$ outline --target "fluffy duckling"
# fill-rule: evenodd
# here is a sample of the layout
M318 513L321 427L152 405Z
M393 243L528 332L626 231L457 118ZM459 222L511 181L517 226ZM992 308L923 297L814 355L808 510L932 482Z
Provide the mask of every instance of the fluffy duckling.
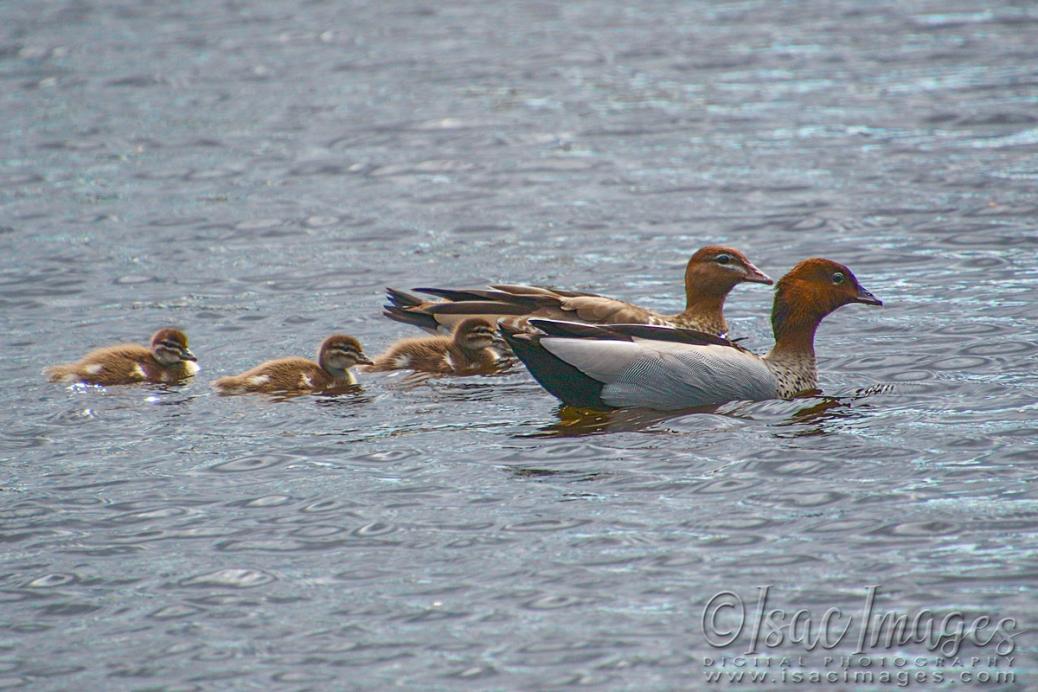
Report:
M359 364L372 364L371 360L365 355L358 340L352 336L337 334L325 338L319 349L317 362L302 357L291 357L267 361L238 375L221 377L213 382L212 386L222 394L257 393L299 393L324 392L343 388L356 384L356 379L350 368Z
M540 332L533 335L503 324L501 332L534 377L549 392L569 405L598 409L634 407L673 410L720 404L735 400L787 399L817 390L817 377L814 338L821 319L845 304L856 303L882 306L882 302L863 287L848 267L828 259L810 258L799 263L777 283L772 316L775 344L766 356L757 356L724 339L701 332L641 325L590 325L542 320L530 320Z
M376 358L369 371L386 371L404 369L431 373L464 375L493 373L501 369L503 361L493 347L497 339L493 324L485 318L468 318L458 323L450 336L435 336L400 340L389 347L386 352Z
M162 328L152 336L149 347L138 344L123 344L97 349L90 352L77 362L50 366L44 369L44 374L51 382L81 383L99 385L119 385L145 382L158 383L175 383L192 376L199 371L195 355L188 349L188 338L182 331L172 328Z
M721 246L707 246L694 253L687 263L685 273L685 310L673 315L663 314L625 302L594 294L518 285L494 285L491 290L462 290L423 288L415 290L444 298L444 301L426 301L411 294L391 288L387 289L388 304L383 314L391 319L411 324L435 333L449 329L468 316L481 315L517 326L531 317L597 324L633 323L680 327L722 336L727 334L728 328L723 312L725 298L735 286L743 282L773 284L773 280L762 272L738 249Z

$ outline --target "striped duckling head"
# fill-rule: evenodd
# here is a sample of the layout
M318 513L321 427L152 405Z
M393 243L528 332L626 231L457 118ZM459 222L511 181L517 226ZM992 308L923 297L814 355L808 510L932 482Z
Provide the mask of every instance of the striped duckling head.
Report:
M358 364L372 364L371 360L364 353L360 342L354 337L342 334L335 334L323 340L318 353L318 363L325 370L331 373L343 372Z
M477 351L491 347L499 340L494 326L490 320L479 318L469 318L460 322L453 331L453 338L456 344L463 349L470 352Z
M162 328L152 336L150 344L151 351L156 361L165 366L172 366L184 361L197 361L196 356L188 349L188 338L184 332L175 328Z

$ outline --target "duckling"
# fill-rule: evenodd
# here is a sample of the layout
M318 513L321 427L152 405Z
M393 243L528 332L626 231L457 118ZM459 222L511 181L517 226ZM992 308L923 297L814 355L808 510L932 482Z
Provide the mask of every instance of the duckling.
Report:
M188 349L188 339L184 332L174 328L163 328L153 334L149 347L138 344L123 344L97 349L88 353L77 362L53 365L44 369L44 374L51 382L80 383L99 385L119 385L145 382L158 383L175 383L192 376L199 371L195 355Z
M768 354L760 357L723 338L695 331L654 326L622 324L600 326L535 319L529 322L540 331L532 334L502 323L503 336L537 381L554 396L573 406L598 409L637 407L670 410L714 405L736 400L788 399L817 390L817 377L814 338L821 319L845 304L883 305L881 301L863 287L848 267L825 258L809 258L799 263L777 283L772 315L775 344Z
M302 357L291 357L267 361L238 375L221 377L212 382L212 386L222 394L259 393L293 393L328 392L356 384L356 379L350 368L358 364L372 364L371 360L365 355L358 340L352 336L336 334L325 339L319 348L317 362Z
M450 336L436 336L400 340L389 347L386 352L376 358L369 371L386 371L404 369L432 373L466 375L491 373L501 370L504 362L493 347L497 340L493 325L489 320L481 318L469 318L458 323Z
M598 324L632 323L679 327L725 336L729 330L723 312L725 299L732 289L741 282L772 284L773 280L761 271L738 249L721 246L705 246L692 255L685 269L685 309L678 314L668 315L596 294L520 285L493 285L490 290L464 290L421 288L415 290L444 298L444 301L427 301L404 291L387 288L388 301L383 314L391 319L411 324L435 333L448 330L464 317L479 315L505 320L509 325L522 325L529 317Z

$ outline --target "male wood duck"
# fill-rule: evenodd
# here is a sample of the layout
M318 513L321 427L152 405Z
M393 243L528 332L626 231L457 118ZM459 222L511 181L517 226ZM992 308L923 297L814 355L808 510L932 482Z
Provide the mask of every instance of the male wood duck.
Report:
M589 325L534 319L529 322L540 332L532 333L503 323L500 327L504 337L535 378L549 392L571 406L599 409L632 407L671 410L713 405L735 400L787 399L817 390L817 373L814 346L815 331L824 317L849 302L881 306L882 302L862 286L848 267L828 259L810 258L799 263L777 283L772 315L775 344L767 355L759 356L712 334L664 327L637 325Z

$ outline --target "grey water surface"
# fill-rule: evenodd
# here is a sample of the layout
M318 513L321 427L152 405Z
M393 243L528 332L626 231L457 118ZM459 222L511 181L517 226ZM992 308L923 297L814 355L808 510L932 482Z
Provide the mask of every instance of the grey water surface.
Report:
M725 649L702 617L722 591L754 603L765 586L774 609L857 613L874 585L877 611L1014 618L1012 679L985 687L1035 688L1038 599L1038 7L1032 1L624 2L152 2L8 0L0 8L0 343L6 380L0 394L0 688L63 689L494 689L589 685L623 689L699 689L720 656L746 652L750 629ZM521 368L502 376L409 383L399 376L362 375L361 391L336 398L216 397L207 383L276 355L308 355L333 330L355 334L373 354L412 330L380 317L383 287L528 282L591 290L668 311L681 308L683 264L694 249L709 242L733 243L776 278L801 258L819 254L847 263L886 306L847 306L825 321L816 340L827 399L732 405L715 414L578 416L561 409ZM185 327L203 371L184 387L68 387L44 382L40 368L115 341L141 341L167 323ZM770 346L769 289L739 286L727 304L732 333L758 352ZM957 676L988 664L938 665L935 648L918 642L872 649L878 661L909 654L912 671L946 676L915 687L964 687ZM792 637L758 651L805 657L806 670L838 670ZM993 657L995 642L962 646ZM854 653L851 636L832 652Z

